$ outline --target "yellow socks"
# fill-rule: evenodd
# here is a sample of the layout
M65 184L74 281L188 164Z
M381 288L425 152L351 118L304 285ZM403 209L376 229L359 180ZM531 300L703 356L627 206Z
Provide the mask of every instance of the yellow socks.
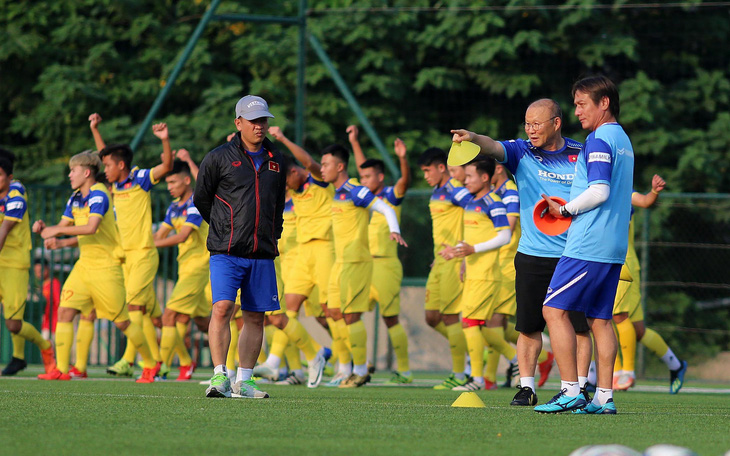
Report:
M284 353L288 344L289 344L290 340L286 333L282 330L275 327L271 343L269 352L269 356L273 355L280 359L284 358ZM291 322L286 326L290 325L292 320L288 320Z
M179 361L181 366L188 366L192 364L192 360L185 344L185 338L187 331L187 324L180 322L176 322L176 329L178 334L176 346L175 351L178 356Z
M495 383L496 381L497 372L499 361L501 354L496 350L490 346L487 346L487 353L486 364L484 374L485 379L491 381L489 382ZM481 331L480 334L481 337Z
M463 332L468 350L470 358L471 367L473 376L480 376L484 369L483 350L484 352L484 340L481 335L479 326L470 326L472 327L463 328Z
M455 373L463 373L464 371L467 346L465 335L460 322L458 322L446 327L450 348L452 359L452 371Z
M367 362L367 332L363 321L360 320L347 326L352 350L353 365L358 366L365 365Z
M94 322L86 320L80 319L77 330L76 341L76 359L75 368L81 372L86 372L87 368L90 349L94 334Z
M504 336L505 340L513 344L517 344L517 341L520 333L515 329L515 323L511 321L507 321L505 332Z
M162 360L167 366L171 366L172 359L177 345L178 335L177 329L173 326L163 326L160 344L160 353Z
M409 363L408 344L408 340L406 332L402 325L399 323L387 329L388 331L392 347L397 359L397 372L406 372L410 371Z
M56 329L56 358L57 368L64 373L68 373L69 369L71 350L73 342L73 322L57 322Z
M151 353L155 361L160 362L161 360L158 341L157 336L157 332L153 322L149 314L145 314L143 317L143 329L146 340Z
M330 327L330 331L332 332L333 342L332 349L333 351L333 358L338 360L339 364L349 364L352 359L350 351L347 342L349 339L349 332L343 318L339 320L331 320Z
M286 361L291 371L300 370L302 369L301 359L299 350L293 342L289 342L286 347L284 354L285 354Z
M149 348L143 331L141 327L133 322L130 322L124 333L128 340L128 347L131 343L140 354L143 360L143 364L144 368L154 368L156 363L155 359L153 358Z
M504 337L504 329L501 327L483 327L481 330L483 336L486 342L495 350L505 356L508 360L512 361L516 355L516 349L507 343Z
M236 361L237 343L239 336L239 330L236 322L233 320L228 324L230 325L231 339L228 350L226 361L226 368L231 371L234 371L236 367ZM265 333L267 344L269 340L268 335L268 328L273 325L267 325L265 328Z
M295 319L290 319L283 331L290 340L295 343L298 348L303 352L307 360L310 361L316 357L317 351L312 342L311 338L302 325ZM283 347L281 352L283 354Z
M49 341L45 340L37 329L29 323L23 320L22 325L18 335L26 340L31 342L38 346L42 350L48 349L51 345Z
M646 328L645 333L640 342L649 349L659 357L661 358L669 351L669 347L661 336L655 331L649 328Z
M616 331L618 335L619 342L623 363L623 371L635 371L636 345L636 333L632 322L628 318L620 323L616 324Z
M123 359L127 361L128 363L133 364L135 360L136 354L135 344L128 339L124 354L123 355ZM129 311L129 318L130 324L134 324L138 326L141 331L143 324L143 315L141 311L134 310L136 311Z
M24 360L25 358L25 338L17 334L11 334L11 338L13 346L13 357Z
M438 323L438 325L433 328L435 330L443 336L448 339L448 333L447 328L444 322L442 321Z

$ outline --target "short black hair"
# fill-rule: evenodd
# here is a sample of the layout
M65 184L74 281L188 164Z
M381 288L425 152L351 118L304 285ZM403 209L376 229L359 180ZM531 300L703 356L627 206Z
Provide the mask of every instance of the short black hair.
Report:
M289 174L296 167L303 168L302 165L297 162L292 156L288 155L283 155L284 161Z
M349 153L346 148L339 144L332 144L325 147L322 151L322 156L328 154L332 155L344 163L346 168L349 163Z
M477 171L480 175L487 174L491 177L495 175L494 174L496 165L495 159L478 156L478 157L467 163L466 166L475 166Z
M14 163L16 158L14 154L8 150L4 149L5 148L0 148L0 169L4 170L6 174L11 175L13 174Z
M587 94L597 106L604 96L608 98L609 102L609 111L617 120L620 112L620 105L618 89L614 83L607 77L603 75L596 75L583 78L575 82L572 88L572 97L579 91Z
M181 160L174 160L172 169L168 175L182 174L189 177L193 177L188 163Z
M376 173L385 174L385 165L383 160L378 159L374 159L370 158L363 162L360 166L361 169L375 168Z
M128 170L131 169L131 165L133 158L133 152L130 146L126 144L113 144L107 146L99 152L99 155L102 159L107 156L111 156L115 161L123 161L125 164Z
M432 147L425 150L421 155L418 160L418 166L428 166L442 164L447 167L447 156L446 152L442 149L436 147Z

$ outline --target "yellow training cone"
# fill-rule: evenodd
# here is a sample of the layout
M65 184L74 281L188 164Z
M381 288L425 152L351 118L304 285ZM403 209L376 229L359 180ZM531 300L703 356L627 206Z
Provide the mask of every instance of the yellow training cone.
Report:
M448 155L447 164L450 166L462 166L476 158L480 151L480 147L478 145L468 141L463 141L459 143L453 142Z
M486 407L484 403L475 392L464 392L453 402L452 407L480 408L484 408Z

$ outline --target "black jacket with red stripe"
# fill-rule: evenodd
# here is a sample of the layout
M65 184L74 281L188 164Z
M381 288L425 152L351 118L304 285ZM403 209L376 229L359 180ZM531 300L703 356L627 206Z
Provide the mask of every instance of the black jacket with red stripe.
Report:
M273 259L278 255L277 242L282 233L286 188L286 164L282 155L267 138L263 143L265 158L257 173L252 157L245 152L239 132L231 141L218 147L207 154L201 163L194 193L194 203L203 218L210 226L207 242L207 247L211 254L226 254L237 257L257 259Z

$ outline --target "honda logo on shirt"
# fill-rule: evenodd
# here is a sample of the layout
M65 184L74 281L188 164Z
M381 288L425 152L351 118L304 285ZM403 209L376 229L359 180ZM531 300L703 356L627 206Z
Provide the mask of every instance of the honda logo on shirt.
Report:
M268 163L268 167L270 171L277 172L277 173L281 171L280 170L279 163L271 161L269 162Z

